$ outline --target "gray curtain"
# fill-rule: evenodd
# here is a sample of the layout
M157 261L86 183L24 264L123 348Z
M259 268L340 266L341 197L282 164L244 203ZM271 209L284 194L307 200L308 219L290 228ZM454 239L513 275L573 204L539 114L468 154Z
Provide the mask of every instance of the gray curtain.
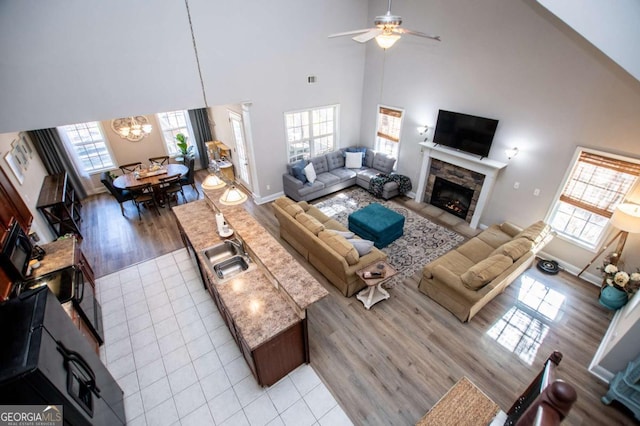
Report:
M201 108L188 111L194 134L195 143L200 154L201 167L205 169L208 167L208 157L205 142L213 140L211 132L206 108Z
M81 180L78 175L70 158L67 153L56 129L54 128L43 129L30 131L27 132L35 148L49 175L53 175L66 172L69 180L74 188L77 196L81 199L86 198L87 195Z

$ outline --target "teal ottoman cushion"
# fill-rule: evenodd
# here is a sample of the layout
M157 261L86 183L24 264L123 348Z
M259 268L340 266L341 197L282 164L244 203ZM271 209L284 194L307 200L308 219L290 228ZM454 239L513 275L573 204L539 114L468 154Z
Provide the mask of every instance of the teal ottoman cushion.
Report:
M348 229L361 237L373 241L376 248L383 248L398 238L403 235L404 216L389 209L378 203L372 203L348 216Z

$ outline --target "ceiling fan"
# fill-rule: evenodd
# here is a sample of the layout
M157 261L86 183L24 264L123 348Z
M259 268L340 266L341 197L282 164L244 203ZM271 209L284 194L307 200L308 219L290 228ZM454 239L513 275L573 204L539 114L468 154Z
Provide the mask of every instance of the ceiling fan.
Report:
M374 21L375 27L364 29L345 32L329 35L330 38L357 34L352 39L360 43L364 43L374 38L380 47L384 49L390 48L397 40L401 38L401 34L407 34L427 38L441 42L440 36L430 35L417 31L401 28L402 19L400 16L391 14L391 4L392 0L389 0L387 13L385 15L377 16Z

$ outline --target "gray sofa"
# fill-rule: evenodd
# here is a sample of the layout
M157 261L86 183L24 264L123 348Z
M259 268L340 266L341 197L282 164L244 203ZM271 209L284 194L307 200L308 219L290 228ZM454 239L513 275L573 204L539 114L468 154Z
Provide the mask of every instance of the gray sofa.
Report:
M317 178L313 183L303 181L295 177L293 169L294 164L287 164L287 172L283 174L283 189L286 196L297 201L309 201L354 185L360 186L368 190L370 179L380 173L388 174L392 172L396 160L382 153L367 149L363 156L362 167L358 168L345 168L345 152L351 148L345 148L322 155L310 158L306 163L312 162ZM382 197L387 200L399 194L397 182L386 182L383 188Z

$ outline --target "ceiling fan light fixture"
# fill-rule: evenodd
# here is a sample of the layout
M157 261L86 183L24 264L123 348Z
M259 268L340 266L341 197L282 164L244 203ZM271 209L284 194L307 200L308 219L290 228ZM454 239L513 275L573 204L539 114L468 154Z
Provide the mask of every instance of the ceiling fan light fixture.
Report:
M393 46L397 40L401 38L401 36L400 35L392 34L381 34L375 37L376 41L380 48L387 49Z

